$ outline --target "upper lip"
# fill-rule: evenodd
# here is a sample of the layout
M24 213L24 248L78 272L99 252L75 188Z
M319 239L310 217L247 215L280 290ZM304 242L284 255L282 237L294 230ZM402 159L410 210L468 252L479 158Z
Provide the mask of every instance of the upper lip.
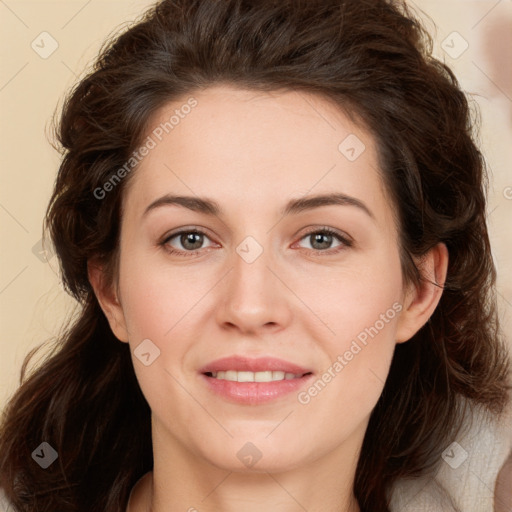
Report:
M265 371L282 371L286 373L292 373L295 375L301 375L313 372L296 364L280 359L272 357L249 358L244 356L235 355L215 360L209 363L200 369L200 373L205 373L231 370L238 371L260 372Z

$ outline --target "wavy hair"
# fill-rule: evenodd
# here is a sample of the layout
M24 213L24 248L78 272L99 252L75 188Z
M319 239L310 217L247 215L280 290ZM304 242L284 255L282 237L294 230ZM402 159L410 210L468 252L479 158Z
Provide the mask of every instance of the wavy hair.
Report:
M28 374L26 358L19 387L3 413L0 440L0 484L17 512L92 511L124 512L132 485L153 466L149 409L135 377L128 344L120 343L112 332L88 280L87 261L97 257L105 266L109 283L115 282L123 192L136 169L100 200L94 192L114 176L146 136L150 117L166 103L220 83L257 91L303 91L331 100L370 132L376 140L382 179L394 203L404 279L418 283L423 276L413 262L439 243L445 243L449 252L449 266L442 298L430 319L409 342L397 345L384 390L371 415L356 470L354 491L362 512L389 512L390 493L399 479L424 474L436 467L443 449L464 425L465 403L480 405L491 415L499 417L509 400L509 361L497 316L494 268L485 216L487 177L484 160L475 140L475 120L468 100L449 67L432 56L432 38L412 10L401 0L164 0L151 7L131 27L106 42L89 73L69 92L58 121L57 136L63 155L43 225L55 247L65 288L78 302L79 312L59 337L53 351ZM59 458L44 471L30 459L32 451L44 440L57 450Z

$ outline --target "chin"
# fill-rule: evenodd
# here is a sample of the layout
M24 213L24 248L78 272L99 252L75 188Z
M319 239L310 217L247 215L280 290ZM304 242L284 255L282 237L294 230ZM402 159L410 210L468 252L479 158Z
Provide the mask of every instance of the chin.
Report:
M213 451L211 447L204 447L201 451L205 459L215 467L228 471L242 473L277 473L292 470L305 464L306 460L303 441L300 446L285 446L282 440L277 438L271 442L262 435L252 437L247 435L242 437L236 437L226 442L212 442L212 446L217 446Z

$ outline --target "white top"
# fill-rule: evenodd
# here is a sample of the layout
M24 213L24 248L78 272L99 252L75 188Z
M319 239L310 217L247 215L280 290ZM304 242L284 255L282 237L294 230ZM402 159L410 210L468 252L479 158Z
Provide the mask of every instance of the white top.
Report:
M0 512L13 512L14 508L11 508L10 504L7 500L5 496L4 492L2 488L0 488Z
M512 410L499 422L490 422L477 408L474 413L475 420L468 432L462 435L449 445L443 453L443 460L434 477L423 477L413 480L402 480L397 482L392 494L391 507L392 512L444 512L460 510L466 512L494 512L494 489L498 473L512 449ZM0 512L14 512L7 501L0 487ZM449 498L443 495L443 486L449 494Z
M512 411L507 411L506 415L498 422L488 420L480 408L476 408L473 412L474 421L467 433L462 432L460 436L447 446L442 456L442 462L435 475L414 480L401 480L395 485L390 507L393 512L440 512L438 511L494 512L494 501L495 485L498 474L512 450ZM449 497L443 492L443 488L448 492Z

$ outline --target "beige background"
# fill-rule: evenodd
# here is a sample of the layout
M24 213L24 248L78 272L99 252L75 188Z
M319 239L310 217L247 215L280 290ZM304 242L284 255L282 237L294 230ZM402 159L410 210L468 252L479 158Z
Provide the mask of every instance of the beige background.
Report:
M48 143L47 134L51 118L56 106L61 104L64 92L69 89L92 61L105 37L135 18L150 2L146 0L113 1L95 0L28 1L0 0L0 180L0 226L2 237L0 261L0 408L16 388L23 359L30 349L56 335L68 312L72 311L74 303L60 288L55 257L46 262L41 260L36 249L42 233L42 221L51 192L60 156ZM482 112L481 144L493 174L489 200L489 221L495 260L499 275L498 287L502 322L507 338L512 341L512 236L511 229L512 207L512 58L512 0L458 0L426 1L418 0L414 3L431 17L437 28L427 23L436 40L435 55L448 63L456 73L464 90L473 94ZM52 44L59 46L50 56L43 55L52 49Z

